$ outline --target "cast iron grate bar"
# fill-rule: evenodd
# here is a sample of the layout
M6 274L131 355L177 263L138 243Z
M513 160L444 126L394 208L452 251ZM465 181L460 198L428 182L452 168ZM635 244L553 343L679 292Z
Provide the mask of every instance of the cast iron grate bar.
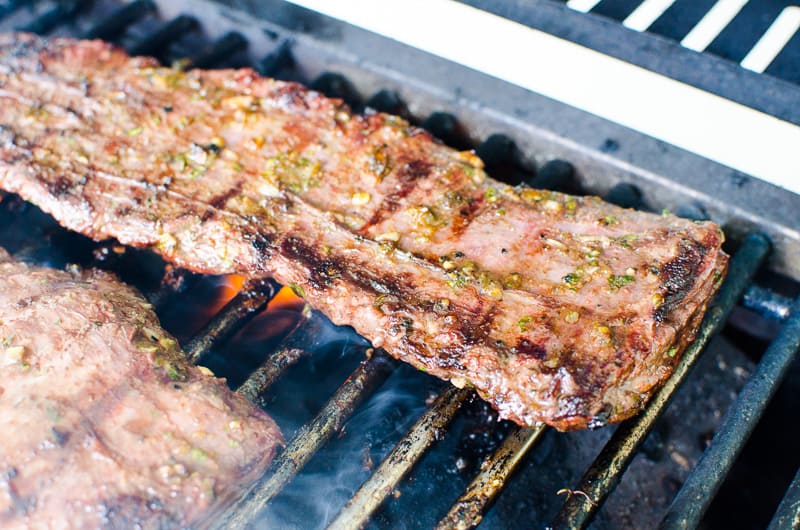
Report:
M483 515L501 492L507 481L524 457L540 438L546 429L543 423L533 427L521 427L507 437L496 451L482 463L480 472L462 494L437 526L437 530L474 528L481 522Z
M297 325L281 342L275 351L235 390L254 402L273 384L284 374L287 369L308 353L315 350L322 341L324 323L321 317L314 312L303 318Z
M765 317L777 320L782 321L788 318L792 311L793 302L791 298L786 296L781 295L767 288L756 285L751 285L744 294L742 301L742 306L755 312Z
M341 429L344 423L361 403L387 379L397 364L395 360L381 353L376 353L367 359L348 377L313 420L300 428L281 454L274 459L269 471L227 512L227 520L221 521L220 528L244 528L256 518L264 507L296 474L333 435Z
M186 65L186 68L208 68L217 65L230 57L247 49L249 43L243 35L237 32L229 32L215 41L198 55L190 60Z
M731 260L727 279L709 308L694 342L688 346L674 372L661 389L653 395L644 411L620 425L582 478L579 485L567 499L551 525L554 529L575 528L585 528L612 490L616 487L639 447L668 403L672 395L681 384L710 339L722 326L769 251L770 244L764 235L754 234L747 237L741 248Z
M696 527L710 504L785 376L800 347L800 298L793 307L791 316L785 323L776 339L771 343L754 372L741 390L709 447L689 475L673 501L661 525L665 529L676 529Z
M278 292L278 285L273 281L268 279L246 282L241 290L184 346L183 351L189 361L197 365L214 345L224 342L231 337L261 312ZM182 293L196 283L199 278L193 277L186 269L177 269L167 263L159 288L147 298L154 307L171 296Z
M180 15L169 22L157 30L151 33L135 44L128 49L129 54L133 56L155 56L162 55L172 43L178 40L188 33L198 28L198 20L192 16Z
M225 341L234 334L265 308L267 304L277 291L276 284L270 280L265 280L247 284L222 310L213 317L200 333L185 346L184 350L191 362L197 364L215 343Z
M783 530L789 528L796 528L800 527L800 470L798 470L784 497L778 507L769 525L768 530Z
M84 6L88 3L80 0L67 0L59 3L49 10L43 13L26 25L16 28L20 31L41 34L47 34L59 26L73 19Z
M438 438L442 430L446 429L460 409L474 394L473 389L459 389L451 385L439 395L433 405L424 412L407 433L396 445L370 477L362 485L329 526L332 530L344 530L364 527L371 516L383 503L400 482Z
M94 25L84 34L84 38L93 39L98 39L113 40L126 30L130 26L151 12L155 11L156 7L152 0L137 0L117 9L102 20Z

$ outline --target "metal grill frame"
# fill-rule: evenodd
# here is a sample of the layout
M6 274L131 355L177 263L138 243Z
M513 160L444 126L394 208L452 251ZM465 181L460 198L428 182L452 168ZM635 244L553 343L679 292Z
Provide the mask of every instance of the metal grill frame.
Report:
M670 180L671 174L654 172L647 164L634 164L556 137L562 126L547 130L556 108L543 115L537 126L526 125L501 114L479 115L468 97L453 101L446 98L448 84L433 87L403 76L404 72L382 71L380 65L344 60L348 47L377 37L279 2L267 2L277 8L277 19L293 23L315 21L311 34L317 38L334 29L339 32L333 46L298 33L284 34L296 30L271 26L266 39L268 53L256 65L262 73L271 74L298 63L306 76L313 78L332 68L341 71L365 93L388 87L411 97L407 100L413 114L421 116L442 108L460 116L475 140L487 136L486 131L508 133L534 132L529 140L517 140L525 165L561 156L575 163L586 187L602 194L621 181L642 184L647 202L660 207L701 199L714 219L730 221L733 236L747 235L731 262L729 275L672 378L652 399L642 415L622 423L575 489L565 490L565 505L551 525L555 528L585 528L621 478L636 451L714 333L718 332L743 294L746 306L786 319L785 324L731 408L713 442L676 497L662 525L667 529L697 525L797 352L800 342L800 302L789 308L785 299L750 283L770 251L770 239L753 231L764 227L778 246L769 263L771 267L800 277L790 260L796 252L792 235L770 217L779 207L757 214L740 207L743 203L723 204L726 198L744 199L731 189L712 200L714 190L698 189ZM339 429L356 408L386 379L397 363L381 352L374 352L354 371L312 421L300 428L283 453L276 458L269 471L234 508L220 525L227 527L246 527L267 503ZM331 528L358 528L363 526L436 439L436 432L446 427L473 392L449 388L430 406L334 520ZM485 462L476 478L441 521L438 528L470 528L478 525L509 477L544 432L543 426L516 429ZM199 12L190 17L172 13L164 1L157 9L170 21L133 47L151 52L177 39L212 13L222 14L229 23L217 25L211 35L217 40L186 64L210 66L250 44L261 50L265 44L263 27L251 31L227 32L242 17L209 2L200 2ZM277 291L274 282L250 284L218 313L185 349L188 358L197 363L215 345L225 341L267 305ZM307 349L302 342L315 328L313 315L305 319L237 390L255 401ZM87 34L109 37L158 7L151 1L139 0L125 6L97 24ZM60 4L30 22L27 29L47 33L81 12L75 3ZM772 523L777 528L800 518L800 478L795 478ZM679 161L678 167L703 168L720 177L727 175L725 169L670 148L665 149ZM648 153L653 145L605 122L601 132L637 140L637 154ZM789 206L798 204L795 196L754 183L764 199L789 198ZM170 280L170 270L160 289L149 297L154 301L164 300L181 283ZM423 68L437 65L441 61L404 48L402 57L422 61ZM562 120L576 119L578 125L597 121L571 110ZM479 79L479 88L485 89L498 81ZM528 93L534 108L543 103ZM447 65L447 77L460 67ZM464 80L482 74L463 72ZM745 203L757 210L759 201ZM383 43L392 52L396 43ZM636 158L632 152L614 154Z

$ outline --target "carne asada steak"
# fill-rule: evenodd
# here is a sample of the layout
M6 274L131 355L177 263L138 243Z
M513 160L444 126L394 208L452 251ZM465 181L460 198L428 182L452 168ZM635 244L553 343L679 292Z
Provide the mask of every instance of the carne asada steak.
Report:
M0 528L182 528L207 521L264 472L282 438L277 426L266 414L227 388L225 382L186 361L175 340L162 330L150 306L133 290L106 273L88 272L80 275L19 263L0 248L0 433Z
M97 239L113 237L126 244L153 249L175 264L202 273L239 273L251 277L270 276L295 287L308 301L338 324L347 324L394 356L457 385L470 384L505 417L526 425L541 421L564 430L622 420L639 411L654 388L668 376L694 332L726 268L727 257L721 250L722 234L716 225L621 209L597 199L504 185L488 178L474 154L454 151L398 117L377 113L354 116L343 103L294 84L259 77L251 70L184 71L161 67L151 58L133 58L103 42L37 38L20 34L0 37L0 186L40 206L67 227Z

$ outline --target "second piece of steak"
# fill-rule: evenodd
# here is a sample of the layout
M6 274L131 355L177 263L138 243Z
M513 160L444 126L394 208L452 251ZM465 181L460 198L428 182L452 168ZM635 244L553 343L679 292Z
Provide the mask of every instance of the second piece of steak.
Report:
M242 397L231 392L224 382L187 363L175 340L162 330L152 309L135 291L101 271L79 275L17 263L0 249L0 522L1 528L180 528L205 524L265 471L283 437L272 420Z
M69 228L96 238L114 237L127 244L152 248L174 263L202 273L239 273L250 277L267 276L296 285L308 302L339 324L347 324L394 356L456 384L470 384L506 418L525 424L544 422L564 430L622 420L640 409L654 388L668 376L695 330L725 270L727 257L720 249L723 237L717 226L616 208L597 199L503 185L488 178L474 154L455 152L399 118L383 114L353 115L343 104L297 85L258 77L252 70L183 71L159 67L152 59L132 58L104 43L8 35L0 39L0 186L37 204Z

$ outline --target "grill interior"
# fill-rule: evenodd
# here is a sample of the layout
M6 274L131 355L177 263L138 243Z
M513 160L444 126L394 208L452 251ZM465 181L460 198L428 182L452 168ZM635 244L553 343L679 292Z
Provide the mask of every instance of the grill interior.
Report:
M156 256L107 241L97 243L58 228L50 218L11 195L0 202L0 244L19 257L60 267L76 264L111 269L147 294L167 329L180 339L189 358L208 367L275 417L290 442L261 481L230 511L224 527L241 527L258 520L279 527L471 527L500 528L541 526L654 527L663 519L664 527L765 525L775 513L775 521L796 521L800 480L788 485L800 459L790 447L798 428L791 426L798 400L784 387L739 461L733 465L791 364L800 342L800 312L791 305L799 290L791 260L794 249L781 227L755 209L744 214L698 189L635 169L615 157L620 145L613 137L593 151L544 135L522 138L498 123L491 108L459 112L467 103L447 104L396 71L381 73L359 61L342 62L336 47L346 27L278 2L267 3L282 25L262 23L217 4L202 2L38 2L11 0L0 4L0 29L18 28L50 35L89 36L113 41L133 53L154 55L164 62L204 67L255 66L262 74L299 81L361 109L369 107L406 116L456 148L475 148L495 179L576 193L596 193L620 205L657 211L667 207L686 217L724 222L733 256L729 275L675 374L641 415L617 427L561 435L543 427L523 428L501 421L467 389L456 389L390 359L348 329L336 327L273 282L241 285L235 277L199 277L167 266ZM752 514L727 514L743 495L752 497ZM759 442L785 440L786 452L764 454ZM329 38L321 45L310 45L310 34ZM765 196L797 200L770 190Z

